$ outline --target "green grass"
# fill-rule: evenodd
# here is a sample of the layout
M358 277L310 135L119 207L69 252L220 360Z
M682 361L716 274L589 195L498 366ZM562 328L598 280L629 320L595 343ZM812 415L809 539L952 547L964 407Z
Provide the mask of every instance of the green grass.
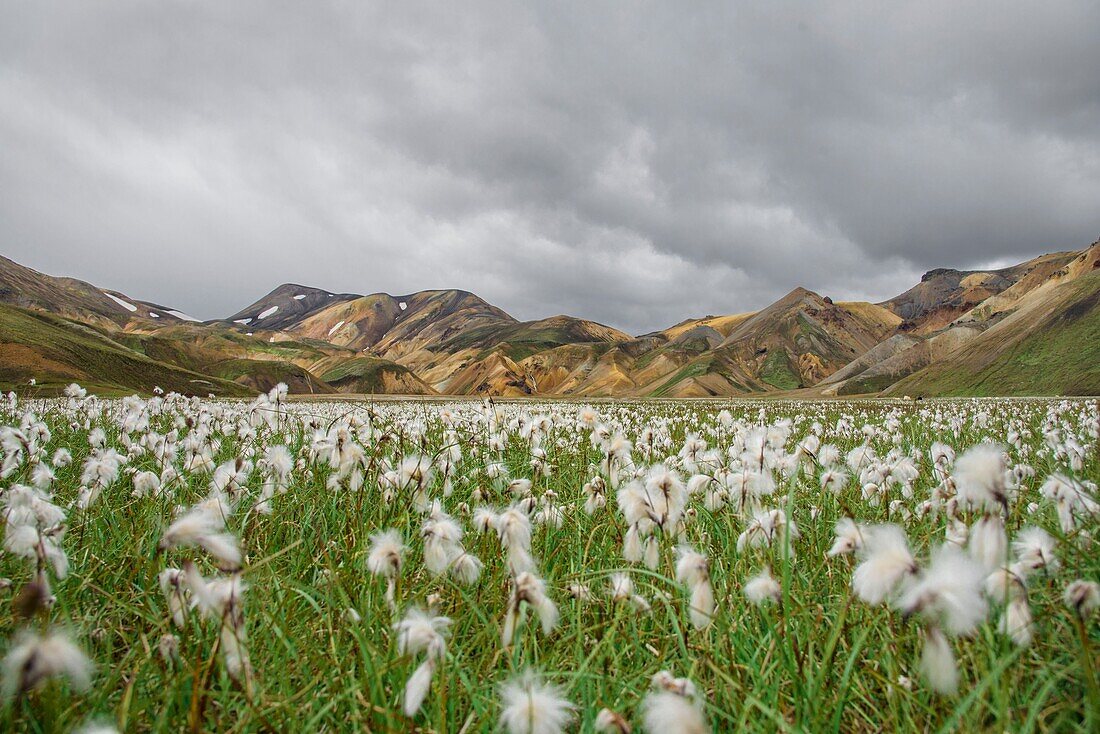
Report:
M477 359L484 359L496 352L499 347L503 345L503 353L514 362L518 362L530 356L562 345L563 342L550 339L530 339L521 341L511 341L484 350L477 355Z
M287 362L272 360L240 359L230 359L211 365L208 369L210 374L248 386L254 390L262 392L268 391L279 383L287 384L293 393L332 392L331 388L320 381L306 369Z
M728 357L724 358L721 353L715 353L697 359L687 364L668 378L656 389L650 393L648 397L667 397L679 383L685 380L710 374L717 374L736 391L743 393L747 393L761 390L758 385L746 385L734 378L729 367Z
M663 397L673 390L677 385L684 380L707 374L711 370L712 363L712 359L699 359L684 366L667 379L657 388L651 393L650 397Z
M1063 572L1035 579L1030 594L1037 625L1035 645L1021 652L995 633L993 615L974 638L953 642L963 678L958 697L938 697L918 680L919 626L884 608L849 600L850 559L826 559L835 519L851 512L862 522L897 521L886 506L867 506L854 479L839 496L821 492L812 474L782 481L772 506L786 507L803 533L789 553L737 553L734 544L746 521L729 509L711 514L695 499L698 516L684 537L709 555L718 605L715 622L703 632L689 627L683 590L672 580L673 542L665 541L659 570L631 569L639 591L654 604L649 615L611 604L601 595L607 575L628 565L620 559L622 520L611 506L589 518L579 491L599 457L586 438L557 428L546 443L554 469L549 477L532 476L536 495L555 490L567 514L563 529L536 528L532 547L561 613L560 629L545 637L529 621L512 649L501 649L499 630L509 581L495 537L467 533L467 549L487 563L479 584L470 588L428 575L422 566L419 517L405 497L387 505L377 494L378 458L439 449L445 444L437 403L303 404L295 408L327 422L356 410L389 436L367 446L371 467L362 492L326 489L327 465L296 473L290 493L277 496L270 517L246 512L261 480L254 474L230 527L247 548L245 614L258 687L251 699L227 677L216 655L217 625L192 618L185 630L172 629L155 577L161 569L202 555L185 549L158 555L157 544L176 506L203 498L208 478L194 475L174 499L133 498L123 478L87 513L72 512L64 545L73 564L69 577L55 583L50 621L72 628L99 670L91 691L78 695L56 684L0 711L0 730L40 732L66 731L98 715L129 731L493 731L498 713L494 684L530 665L560 684L579 708L583 731L590 731L597 710L606 705L634 720L651 676L662 668L692 679L705 696L707 717L715 731L877 732L882 731L1088 731L1079 644L1059 596L1067 580L1100 577L1100 558L1077 537L1059 538ZM1009 518L1010 533L1026 522L1058 529L1052 506L1030 516L1023 510L1048 472L1065 468L1037 452L1047 403L927 403L925 409L894 402L680 402L601 405L633 433L652 419L667 423L675 451L687 432L716 429L716 412L727 407L742 421L796 419L792 444L816 420L829 427L847 415L857 427L898 414L903 447L926 451L931 441L946 438L961 449L988 435L1003 436L1009 419L1033 431L1027 442L1038 477L1028 480ZM422 605L438 593L441 612L455 619L446 657L421 713L411 723L399 714L401 692L416 662L398 657L381 584L365 570L370 534L388 526L400 529L411 549L398 593L403 606ZM33 406L53 430L50 448L71 447L75 466L58 471L57 502L66 506L77 494L80 463L89 452L86 427L73 428L56 403ZM464 457L454 495L442 502L469 528L458 507L477 486L493 488L473 447L486 437L471 424L458 426ZM746 603L740 585L770 560L784 587L783 604L760 609ZM254 447L286 441L295 452L308 437L302 428L273 434L263 427L256 439L220 434L219 462ZM943 518L931 517L906 523L918 558L943 539ZM514 435L502 457L514 476L531 476L529 447ZM951 408L967 416L956 437L930 431L931 410ZM167 667L156 655L157 640L171 631L180 637L181 664ZM0 572L20 586L30 577L24 561L2 554ZM6 603L0 610L0 654L5 653L16 626ZM570 600L565 590L570 583L588 583L599 598L586 605ZM564 423L576 413L572 405L522 403L508 410L559 411ZM925 465L910 508L927 496L934 483ZM412 439L401 428L414 419L425 424L424 440ZM1087 408L1079 403L1063 414L1076 431ZM1081 476L1100 480L1100 463L1094 450ZM94 416L114 446L119 439L115 424ZM136 469L160 469L151 455L135 458ZM161 433L172 426L174 415L152 419ZM835 440L844 451L856 446L855 436ZM1096 624L1089 624L1093 652L1100 641ZM913 678L912 691L897 684L901 674ZM725 447L730 436L720 433L708 441ZM358 624L345 618L350 607L363 617ZM883 454L893 444L875 440ZM506 503L496 488L493 505Z
M869 377L857 376L845 382L839 390L837 394L844 395L861 395L877 393L893 384L896 380L894 375L885 374Z
M74 379L104 394L115 395L138 391L149 395L157 385L165 390L202 395L213 393L235 396L248 395L249 391L234 383L158 361L130 349L101 330L47 314L0 305L0 345L19 349L19 359L8 358L0 362L0 390L25 389L31 378L37 379L37 394L57 393Z
M639 371L645 368L659 356L667 351L666 347L662 346L647 351L637 358L633 364L633 369Z
M479 349L478 360L491 355L502 343L509 358L518 361L537 353L565 345L573 344L597 347L604 351L614 345L607 342L592 341L579 323L570 323L564 326L535 326L525 323L503 325L492 325L466 329L440 344L440 351L453 352L469 348Z
M353 392L368 394L379 394L385 392L385 373L397 376L407 375L412 376L412 372L406 367L390 361L378 358L361 356L341 363L324 373L321 379L337 388L353 387Z
M792 369L790 357L786 349L781 347L770 349L760 370L760 380L780 390L788 390L795 389L801 386L801 380L797 373Z

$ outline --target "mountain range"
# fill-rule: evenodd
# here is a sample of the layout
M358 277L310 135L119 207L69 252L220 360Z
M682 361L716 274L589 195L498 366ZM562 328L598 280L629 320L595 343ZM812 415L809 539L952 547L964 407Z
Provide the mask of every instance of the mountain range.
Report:
M1082 250L1043 255L1011 267L989 271L931 270L911 289L881 303L841 302L799 287L757 312L690 318L668 328L637 336L582 318L562 315L522 322L468 291L432 290L401 295L336 293L288 282L225 319L199 321L181 311L78 280L45 275L0 256L0 388L52 395L74 380L105 395L162 390L244 397L284 381L297 394L360 394L643 397L673 398L770 394L797 396L848 395L1017 395L1100 394L1100 248L1100 241Z

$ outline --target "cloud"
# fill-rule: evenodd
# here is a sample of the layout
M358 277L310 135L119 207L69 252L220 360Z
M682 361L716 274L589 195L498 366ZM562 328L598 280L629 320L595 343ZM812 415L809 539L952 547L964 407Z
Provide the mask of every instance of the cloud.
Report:
M283 281L303 282L336 291L401 293L442 286L469 289L523 319L569 312L641 333L691 316L757 309L800 284L838 298L887 298L912 284L926 268L1015 261L1046 251L1081 248L1098 236L1100 183L1100 46L1094 42L1100 7L1090 2L956 4L947 0L901 6L858 3L568 3L356 4L334 3L5 3L0 42L0 252L46 272L72 275L205 317L226 316Z

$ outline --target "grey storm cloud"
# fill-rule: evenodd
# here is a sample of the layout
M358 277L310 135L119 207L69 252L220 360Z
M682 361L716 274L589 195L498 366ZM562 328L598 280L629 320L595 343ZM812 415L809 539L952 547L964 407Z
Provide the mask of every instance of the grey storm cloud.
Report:
M209 318L228 315L283 281L338 291L401 293L444 286L471 290L523 319L569 312L641 333L692 316L757 309L799 284L838 298L884 299L910 286L926 268L1013 262L1042 252L1082 248L1100 235L1100 4L1093 2L754 3L488 2L439 3L51 2L0 1L0 253L48 273L71 275Z

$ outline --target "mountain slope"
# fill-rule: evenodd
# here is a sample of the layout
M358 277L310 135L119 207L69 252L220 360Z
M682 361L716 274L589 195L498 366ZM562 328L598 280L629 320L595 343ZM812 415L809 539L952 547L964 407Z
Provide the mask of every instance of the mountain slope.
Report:
M48 276L0 258L0 303L2 307L0 385L16 386L35 378L52 390L73 379L106 391L149 390L155 385L186 392L252 393L285 381L295 393L703 397L769 393L846 395L878 392L927 394L1100 392L1100 375L1096 370L1096 273L1100 271L1099 243L1082 251L1041 256L1015 266L991 271L933 270L914 287L882 304L837 302L800 287L760 311L688 319L666 329L635 337L596 322L564 315L523 322L466 290L428 290L405 295L334 293L293 283L282 285L227 319L202 323L171 310L76 280Z
M1060 252L1041 256L1008 268L988 271L962 271L951 269L938 269L927 272L916 286L880 305L894 312L904 320L901 330L923 335L936 331L990 298L1009 289L1020 281L1031 283L1043 280L1073 258L1078 253Z
M717 332L724 338L736 327L755 314L754 312L717 316L712 315L697 319L688 319L657 333L670 340L676 339L686 332L702 327L707 327Z
M272 330L289 330L311 315L331 306L336 302L349 300L357 297L351 294L335 294L319 289L288 283L279 286L261 298L225 320L251 330L265 329Z
M908 323L901 326L907 339L891 338L869 351L822 383L824 394L861 394L881 391L917 372L946 360L950 364L962 349L977 339L975 349L989 349L1008 337L1011 332L996 330L986 339L978 338L1017 311L1027 312L1049 302L1057 289L1100 268L1100 243L1076 253L1061 253L1040 257L1001 272L1009 272L1016 281L1002 291L990 296L938 330L931 329L932 320L926 323L924 328L907 330ZM1016 387L1026 392L1057 391L1056 380L1033 374ZM1035 335L1038 344L1052 339L1052 334L1040 333ZM1100 384L1093 384L1092 390L1100 393ZM970 369L961 363L962 376ZM1088 344L1081 346L1087 354Z
M396 322L402 311L397 300L386 294L374 294L335 303L311 313L288 330L293 334L359 350L374 346Z
M879 359L864 369L852 370L857 374L850 374L847 365L844 370L849 378L830 385L822 391L826 394L853 395L875 393L883 390L902 379L955 352L968 342L981 334L980 329L958 326L943 330L931 336L904 342L899 340L900 334L880 344L866 354L867 361ZM866 361L862 357L853 364L862 364ZM895 347L885 352L884 348Z
M566 317L555 317L544 321L519 323L503 327L486 327L469 330L435 348L427 347L407 355L399 355L397 361L410 367L439 391L448 394L490 393L504 395L557 394L582 394L566 386L566 377L582 367L590 359L612 347L615 338L629 338L602 325Z
M423 291L395 299L402 311L394 324L374 346L371 351L394 361L419 350L434 348L471 331L511 326L517 323L512 316L471 293L459 290Z
M942 395L1020 395L1097 394L1100 383L1100 270L1095 270L1067 282L1058 284L1021 304L1018 309L956 350L887 388L887 394Z
M87 323L105 326L124 327L131 323L152 322L178 322L195 320L183 313L157 304L133 299L117 291L100 289L86 282L70 278L60 278L46 275L0 256L0 303L53 314Z
M436 394L434 390L417 377L412 371L401 365L385 360L368 357L357 357L340 363L321 375L321 379L338 392L355 394L426 395Z
M744 321L732 330L717 350L751 382L757 381L776 389L787 390L815 384L868 350L892 333L901 322L900 318L886 309L866 303L835 303L803 288L797 288L786 296Z
M0 390L26 390L31 379L37 382L34 392L44 394L57 394L68 384L75 381L101 394L116 394L135 391L151 393L155 387L192 395L215 393L231 396L247 396L255 392L236 383L156 360L129 348L94 327L52 315L0 304Z

